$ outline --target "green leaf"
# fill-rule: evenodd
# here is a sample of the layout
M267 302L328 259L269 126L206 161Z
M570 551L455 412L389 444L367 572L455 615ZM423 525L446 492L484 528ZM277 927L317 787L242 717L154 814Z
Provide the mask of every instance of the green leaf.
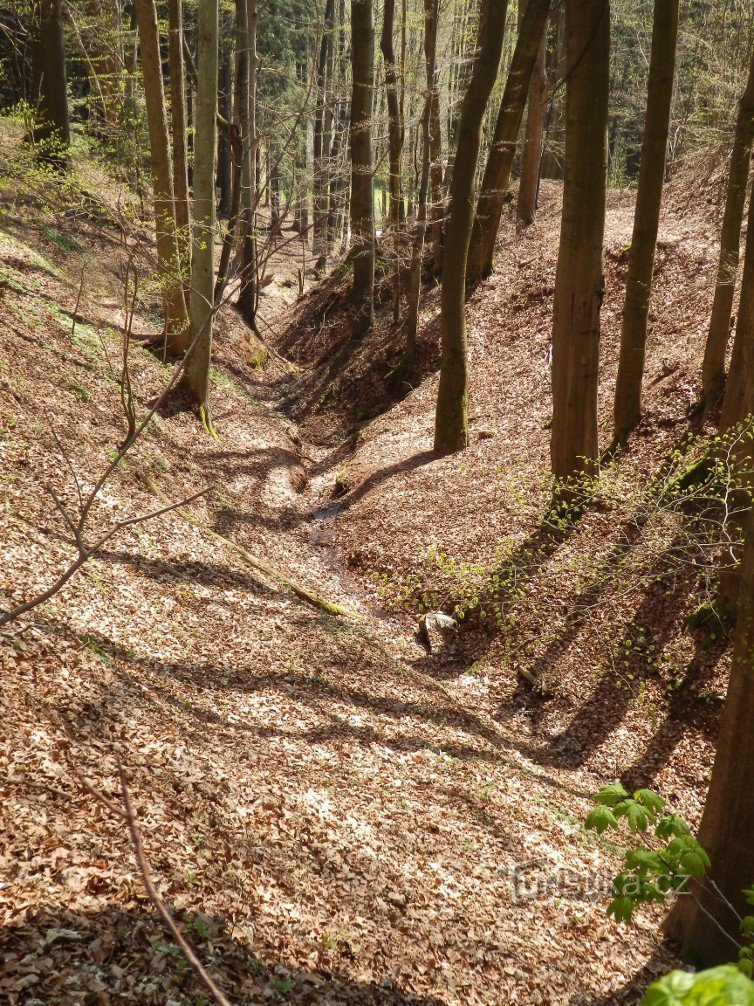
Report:
M604 833L610 827L614 828L618 826L618 822L612 811L606 806L598 806L587 816L585 825L588 830L593 830L600 834Z
M690 827L684 819L678 815L672 814L660 819L655 830L656 836L663 839L667 839L673 836L679 837L683 835L690 834Z
M629 897L620 896L614 899L607 908L607 915L614 917L616 922L630 922L632 917L634 906L633 900Z
M688 851L681 856L679 864L682 870L688 875L694 877L698 877L703 876L706 871L707 867L701 854L695 851Z
M613 807L618 803L628 797L628 794L620 782L617 782L613 784L604 786L599 789L597 793L593 795L593 800L597 803L609 807Z
M754 1006L754 984L733 965L726 965L695 973L673 971L649 987L641 1001L641 1006Z
M648 810L653 818L662 813L665 806L665 801L660 795L653 791L646 789L639 789L634 794L634 799Z

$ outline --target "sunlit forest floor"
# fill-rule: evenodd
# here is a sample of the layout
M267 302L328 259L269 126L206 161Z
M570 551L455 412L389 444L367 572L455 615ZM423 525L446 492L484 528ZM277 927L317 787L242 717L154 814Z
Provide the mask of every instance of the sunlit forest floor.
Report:
M430 455L439 308L436 290L426 289L417 375L389 376L400 353L400 333L390 325L388 293L373 335L346 353L344 277L327 279L290 310L267 289L263 334L293 366L261 353L230 308L218 318L213 392L216 441L188 413L162 413L107 484L94 524L155 508L150 484L175 501L213 481L212 491L189 508L198 525L173 513L121 534L54 599L3 632L0 702L0 999L9 1003L200 1004L207 1000L146 898L123 823L90 796L75 773L117 800L116 761L122 763L156 883L212 973L234 1003L604 1004L637 1002L642 986L673 963L657 932L661 912L645 911L628 930L605 918L605 887L621 861L614 849L581 829L591 791L617 777L659 788L677 809L696 819L708 774L725 668L725 647L683 631L683 619L703 600L704 572L676 556L688 551L682 523L661 511L637 523L635 513L653 506L648 476L682 441L694 398L714 268L718 187L698 163L673 183L662 227L647 382L647 420L607 481L602 502L553 543L536 537L547 493L549 321L558 229L558 185L544 182L539 222L523 236L505 219L495 274L470 300L472 438L467 454L437 461ZM118 392L125 256L116 233L98 217L61 211L5 182L0 193L0 402L4 605L15 603L52 583L74 551L45 485L73 504L76 477L89 488L124 436ZM633 194L610 194L602 408L606 439ZM429 654L415 630L422 606L457 610L467 611L456 640ZM346 610L346 616L327 615L257 570L210 531L220 535ZM165 383L166 367L134 343L130 371L141 413ZM136 314L135 335L156 331L147 304ZM545 681L544 693L529 686L521 671ZM5 136L2 154L14 158L14 140ZM289 282L290 262L274 282Z

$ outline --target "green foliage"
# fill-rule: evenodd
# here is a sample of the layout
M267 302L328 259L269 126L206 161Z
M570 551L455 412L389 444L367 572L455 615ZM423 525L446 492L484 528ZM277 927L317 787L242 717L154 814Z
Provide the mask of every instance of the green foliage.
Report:
M641 1006L754 1006L754 983L733 965L726 965L695 973L673 971L650 986L641 1001Z
M618 921L631 921L635 908L642 903L663 902L668 893L682 891L690 878L703 876L711 864L706 852L692 835L688 824L678 815L667 813L664 799L652 790L640 789L630 796L620 782L599 789L593 798L596 805L586 819L585 828L602 834L609 829L620 830L623 820L629 833L640 838L639 844L629 847L624 854L624 869L614 878L612 886L613 898L606 912Z

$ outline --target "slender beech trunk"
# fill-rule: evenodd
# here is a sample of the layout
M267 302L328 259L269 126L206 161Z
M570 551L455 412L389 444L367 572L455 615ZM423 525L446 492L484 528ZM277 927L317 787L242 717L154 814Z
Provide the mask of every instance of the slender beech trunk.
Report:
M466 267L474 213L474 183L480 147L482 123L489 98L496 79L502 50L508 0L485 0L480 16L476 55L460 113L457 145L451 184L451 204L444 257L441 297L441 368L436 411L434 449L439 453L451 453L466 448L468 436L467 393L467 360L465 298Z
M469 252L467 283L473 285L492 273L494 248L508 186L527 95L538 52L546 29L550 0L529 0L523 17L497 119L492 142L479 194Z
M255 328L258 290L257 285L256 221L258 182L257 87L259 61L257 53L257 38L258 12L256 0L247 0L246 16L248 39L248 85L245 89L247 100L246 123L246 137L242 170L241 189L241 280L237 304L242 317L251 328Z
M328 118L327 101L328 64L330 64L333 45L332 37L334 20L334 0L326 0L324 16L324 23L317 64L317 105L314 123L313 148L313 209L312 242L315 259L315 270L320 271L325 268L328 254L328 213L329 209L328 190L329 164L329 146L326 141L326 122Z
M731 324L731 317L739 259L741 230L754 137L754 49L752 49L746 88L739 102L734 141L730 164L721 234L719 259L714 299L703 365L703 395L706 413L719 397L725 382L725 360Z
M397 228L401 221L401 183L402 173L401 164L403 141L403 131L399 100L393 37L395 0L385 0L382 31L380 46L384 61L388 118L388 138L390 173L390 220L393 227Z
M184 38L182 0L168 0L169 81L171 105L171 129L175 212L182 266L185 272L189 268L190 246L190 202L188 173L187 126L184 53ZM187 306L188 308L188 289L186 289Z
M219 191L218 211L227 218L230 216L233 202L233 166L230 129L223 128L218 134L217 185ZM219 64L219 83L218 110L223 119L229 123L232 121L232 87L231 54L229 45L224 44L220 47Z
M590 467L598 451L597 400L601 303L604 295L603 258L607 164L606 134L608 109L610 17L609 0L566 0L567 91L566 96L566 144L562 219L554 301L553 336L553 414L551 444L552 471L557 477L567 478Z
M351 331L354 338L361 338L372 325L373 315L375 248L373 192L372 135L374 72L374 33L373 0L351 0L352 37L351 48L352 74L353 79L350 122L351 172L351 200L350 209L353 271Z
M235 35L234 50L233 95L229 132L231 159L231 199L230 216L223 240L215 284L215 303L217 304L224 293L233 249L244 203L243 213L245 218L250 218L250 197L242 191L244 178L248 179L249 139L247 126L249 105L249 46L247 1L235 0ZM241 223L241 244L246 230Z
M188 347L190 340L189 324L180 273L181 260L176 223L173 175L163 85L156 6L154 0L135 0L150 143L157 252L161 276L166 348L167 352L182 352Z
M384 63L388 117L389 193L389 226L393 236L395 259L393 306L393 321L398 324L400 316L401 284L404 269L403 258L405 237L401 230L404 215L401 188L402 169L401 165L404 136L399 97L393 37L394 31L395 0L385 0L383 19L383 26L380 45Z
M539 187L540 171L547 105L547 75L546 68L547 20L544 27L531 78L520 179L517 202L517 219L522 226L530 226L535 220Z
M218 0L198 0L198 70L194 167L191 287L190 309L192 344L187 354L183 382L199 409L199 413L208 431L212 431L208 399L214 296L214 252L216 125L218 90Z
M433 78L427 81L431 101L429 121L430 190L431 196L430 216L433 247L434 270L436 275L441 275L443 262L444 230L444 196L439 84L439 78L436 69ZM424 8L425 16L425 64L429 67L429 60L436 67L436 55L439 12L433 0L425 0Z
M653 31L648 83L648 96L632 237L622 324L619 363L614 402L614 438L616 443L623 443L639 422L641 414L641 394L645 360L648 316L655 252L664 179L675 62L679 0L655 0Z
M70 131L67 92L66 59L62 19L62 0L42 0L39 6L38 32L32 46L33 78L33 99L38 120L33 130L32 140L43 145L40 152L43 158L58 167L65 168L68 162L68 148L70 144Z
M424 46L427 85L425 103L421 119L422 135L422 164L417 204L417 215L412 246L406 340L406 361L409 365L414 361L418 328L421 288L421 275L427 216L427 201L430 177L431 141L431 121L436 85L436 38L438 11L438 0L424 0L425 17Z
M679 943L684 957L690 955L704 967L728 962L736 958L735 942L721 932L718 922L734 937L739 936L735 911L742 917L752 913L740 892L751 887L754 874L754 800L750 783L754 772L754 516L749 515L744 552L740 570L740 594L734 651L726 699L721 720L712 775L698 836L711 861L711 868L702 882L692 881L691 894L678 898L665 921L664 929L668 936Z

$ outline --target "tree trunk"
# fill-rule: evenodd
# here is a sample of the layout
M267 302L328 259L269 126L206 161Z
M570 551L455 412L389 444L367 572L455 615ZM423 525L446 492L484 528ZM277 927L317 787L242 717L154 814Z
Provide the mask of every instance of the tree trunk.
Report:
M467 358L465 304L466 266L474 214L474 183L480 147L482 123L489 98L497 76L503 42L508 0L485 0L480 16L477 50L468 87L463 99L458 129L458 140L451 184L451 204L444 255L441 301L441 368L436 411L434 449L439 453L451 453L467 447Z
M425 24L425 64L428 69L431 63L435 68L432 80L428 76L427 83L431 101L429 117L430 186L431 200L430 215L433 247L434 271L437 276L442 274L444 238L444 212L442 145L438 73L436 67L436 57L439 10L434 0L424 0Z
M60 168L67 167L70 139L65 50L62 20L62 0L42 0L39 9L38 35L34 40L32 49L33 81L32 95L38 119L33 130L32 140L41 146L39 153L43 159Z
M182 352L188 347L190 340L188 320L180 271L181 260L176 225L173 179L163 85L156 6L154 0L135 0L149 133L154 197L154 209L157 252L161 276L165 331L165 343L167 352Z
M384 61L388 118L388 137L390 172L390 221L393 228L397 229L400 225L402 214L401 192L403 131L400 113L393 37L395 0L385 0L382 32L380 46Z
M725 360L731 324L731 316L739 258L741 229L754 136L754 49L752 49L746 88L739 102L733 149L731 156L722 226L716 286L703 366L703 396L706 413L719 397L725 382Z
M546 28L550 0L529 0L522 21L499 111L478 200L469 254L467 284L475 284L492 272L494 248L503 208L528 91L538 53Z
M664 179L675 62L679 0L655 0L647 105L631 245L630 249L614 407L614 438L616 443L623 443L639 422L641 414L641 391L645 360L648 315L655 252Z
M246 79L241 92L246 98L244 152L241 183L241 279L238 300L238 309L247 324L254 329L256 325L257 294L256 215L257 204L259 149L256 123L257 113L257 79L259 62L257 52L257 37L258 13L256 0L246 0L246 27L248 40L248 63L244 71ZM242 4L245 0L237 0Z
M351 54L353 79L350 122L351 170L351 200L350 209L353 270L351 331L354 338L361 338L372 325L373 311L375 256L372 147L372 124L374 69L374 35L373 0L351 0L352 33Z
M219 190L218 211L226 218L230 216L233 198L233 168L230 129L221 129L218 138L217 175L217 186ZM223 44L220 49L219 64L219 84L218 107L219 113L229 124L232 120L232 88L231 55L228 44Z
M212 430L209 410L208 395L214 297L214 249L216 126L218 87L218 0L198 0L198 69L194 174L191 285L190 307L192 344L187 354L184 373L184 385L198 406L201 418L208 430Z
M424 45L427 86L425 104L421 120L422 132L422 165L417 204L417 215L412 246L406 340L406 362L410 365L414 361L418 328L421 288L421 275L427 216L427 200L430 176L431 138L431 120L436 88L436 32L438 12L438 0L424 0L425 20Z
M732 937L738 937L738 920L715 891L714 884L740 916L752 914L741 894L742 889L751 887L754 876L754 802L750 781L754 772L754 566L754 512L749 516L745 548L740 570L740 595L735 645L726 699L721 721L712 775L698 836L711 861L711 867L702 883L692 882L692 895L679 897L664 924L666 935L680 943L683 955L691 954L703 966L711 966L735 960L737 956L735 941L725 936L715 922L719 921Z
M173 176L175 201L175 215L182 266L187 270L189 266L190 246L190 212L188 170L187 129L184 53L184 38L182 0L169 0L168 7L169 78L171 107ZM186 289L187 306L188 308L188 289Z
M562 480L590 467L598 452L597 401L600 324L600 311L604 290L602 262L605 215L607 160L606 138L608 103L610 40L609 0L566 0L566 39L568 68L566 100L566 143L562 219L555 290L552 352L553 414L551 444L552 470Z
M315 270L320 271L325 268L329 250L328 243L328 218L329 208L328 189L329 167L329 146L326 142L327 100L328 66L330 65L333 42L332 38L334 22L334 0L326 0L323 31L320 45L317 68L317 105L314 123L313 150L313 208L312 245L315 258Z
M529 226L535 221L538 194L547 102L547 75L546 68L547 20L543 29L539 48L533 70L529 91L529 101L526 122L525 136L517 203L517 219L522 226Z

